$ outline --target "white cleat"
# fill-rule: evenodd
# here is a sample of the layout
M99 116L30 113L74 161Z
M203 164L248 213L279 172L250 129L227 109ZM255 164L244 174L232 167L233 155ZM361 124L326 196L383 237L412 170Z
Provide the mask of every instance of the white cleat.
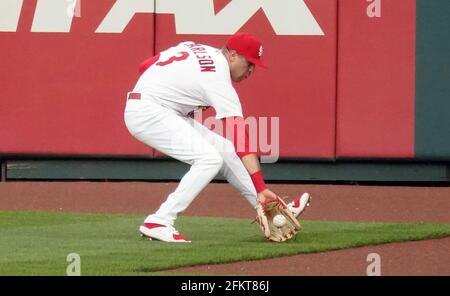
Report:
M165 225L153 223L145 223L138 228L142 236L146 237L151 240L154 239L166 242L189 243L192 241L183 236L173 227L169 225Z
M296 198L290 203L287 205L289 210L291 211L296 218L309 206L312 199L311 195L308 193L303 193L302 195Z

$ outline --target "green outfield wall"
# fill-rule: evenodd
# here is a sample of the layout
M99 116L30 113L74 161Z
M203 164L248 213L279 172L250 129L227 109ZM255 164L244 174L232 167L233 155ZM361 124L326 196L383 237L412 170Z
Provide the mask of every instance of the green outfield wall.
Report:
M416 72L415 123L415 157L422 159L439 159L446 160L450 159L450 40L449 36L450 20L450 1L444 0L417 0L416 66Z
M403 183L412 185L433 183L440 184L450 184L450 163L413 163L402 161L385 160L385 161L370 162L364 161L354 162L300 161L282 161L275 164L262 164L265 178L268 182L345 183L361 182L366 183L381 182L386 184ZM89 181L123 181L128 180L151 181L178 181L189 169L188 165L173 160L105 159L101 160L97 159L17 159L2 161L2 179L8 181L25 181L51 180L62 181L68 180ZM219 175L216 181L225 181Z

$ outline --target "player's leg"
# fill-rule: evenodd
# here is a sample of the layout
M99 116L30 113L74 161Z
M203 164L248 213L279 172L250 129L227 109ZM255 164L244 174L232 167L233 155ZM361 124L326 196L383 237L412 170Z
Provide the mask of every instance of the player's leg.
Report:
M227 181L242 194L254 208L256 205L256 190L248 173L242 162L235 152L225 152L219 151L223 159L223 164L219 173L226 178ZM312 198L310 194L305 192L301 195L297 196L290 202L287 205L289 209L294 215L296 217L300 216L310 204ZM230 145L234 149L233 144L229 141L214 133L218 137L228 142L221 145ZM217 139L213 142L217 143Z
M165 202L160 207L157 212L147 218L145 222L156 223L166 225L173 225L178 213L183 212L195 198L217 174L222 166L223 161L220 155L213 146L208 143L192 126L187 119L181 117L172 111L152 102L137 100L128 100L125 118L126 124L131 134L142 142L167 155L191 165L190 170L184 175L175 191L170 194Z
M196 129L205 139L209 143L219 152L223 160L223 164L219 173L235 188L242 194L251 205L252 207L256 206L256 201L257 193L249 174L246 169L241 160L237 155L233 144L227 139L210 130L198 122L193 120L191 120Z
M240 158L236 154L234 146L230 141L210 130L198 122L192 121L195 127L209 143L217 149L223 159L223 164L219 173L235 188L242 194L253 207L255 207L257 195L256 190L248 173ZM295 217L298 217L305 209L309 205L312 198L309 193L304 193L296 197L292 202L288 203L288 207L293 213Z
M225 155L221 154L224 161L221 169L219 172L225 179L245 197L252 207L256 206L257 193L249 174L248 173L242 162L236 154L232 155L228 154Z

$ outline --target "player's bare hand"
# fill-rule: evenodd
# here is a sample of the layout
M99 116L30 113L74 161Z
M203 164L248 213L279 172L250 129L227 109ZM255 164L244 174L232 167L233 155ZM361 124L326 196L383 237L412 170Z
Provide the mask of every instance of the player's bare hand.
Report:
M277 196L275 193L268 189L266 189L261 192L257 194L257 202L263 205L267 204L269 202L277 200Z

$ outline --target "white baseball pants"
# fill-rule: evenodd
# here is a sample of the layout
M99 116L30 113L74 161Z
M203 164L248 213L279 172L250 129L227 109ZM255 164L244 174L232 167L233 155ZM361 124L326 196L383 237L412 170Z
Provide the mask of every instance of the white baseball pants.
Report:
M236 188L250 203L254 207L256 203L256 191L249 175L241 160L236 154L233 144L225 138L208 129L198 122L191 118L183 116L171 109L165 107L149 99L129 99L126 105L124 117L125 123L130 133L138 140L173 158L191 165L190 169L182 178L175 191L170 194L167 199L154 214L149 215L146 219L146 223L156 223L173 226L178 214L184 211L194 199L211 181L218 173L222 174L230 184Z

